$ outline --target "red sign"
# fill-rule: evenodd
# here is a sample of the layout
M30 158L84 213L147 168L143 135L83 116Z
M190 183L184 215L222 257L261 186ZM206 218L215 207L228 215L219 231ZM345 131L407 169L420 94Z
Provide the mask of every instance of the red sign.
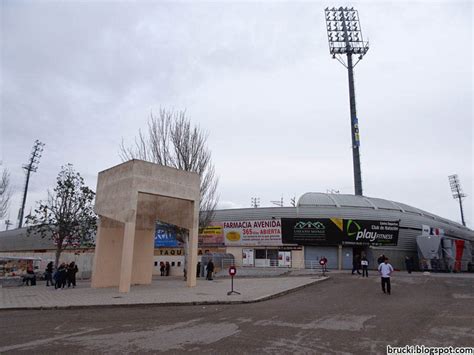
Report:
M231 266L229 267L229 271L228 271L230 276L234 276L236 274L236 270L235 266Z
M325 265L326 263L325 259L321 259L319 263L321 264L319 265Z

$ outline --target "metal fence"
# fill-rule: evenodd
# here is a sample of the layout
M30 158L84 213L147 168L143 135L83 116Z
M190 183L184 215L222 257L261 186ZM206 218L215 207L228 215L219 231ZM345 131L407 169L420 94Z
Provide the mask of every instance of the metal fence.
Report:
M239 268L247 268L270 269L303 269L318 270L322 270L322 266L320 265L319 260L308 260L300 259L292 262L291 266L281 266L278 260L269 259L259 259L265 261L256 262L260 260L256 259L253 265L243 264L243 262L239 260L231 259L226 259L222 258L217 266L221 269L226 269L231 265L235 266Z

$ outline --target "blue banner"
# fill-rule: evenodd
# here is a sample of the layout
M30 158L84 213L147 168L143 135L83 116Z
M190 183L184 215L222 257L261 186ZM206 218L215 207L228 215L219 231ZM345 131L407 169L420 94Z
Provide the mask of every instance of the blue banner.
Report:
M175 226L164 223L158 222L157 221L155 231L154 244L155 248L162 247L178 247L179 243L176 238L177 234L176 231Z

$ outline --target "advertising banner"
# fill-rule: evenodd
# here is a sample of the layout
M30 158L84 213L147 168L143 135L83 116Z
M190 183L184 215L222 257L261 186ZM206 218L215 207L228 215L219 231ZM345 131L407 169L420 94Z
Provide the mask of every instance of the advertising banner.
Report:
M354 131L354 142L355 146L359 147L360 145L359 131L358 122L358 118L356 117L354 117L352 123L353 121Z
M422 236L444 236L444 230L440 228L434 228L428 225L422 225Z
M430 234L430 230L431 230L430 226L424 225L422 225L422 236L429 236Z
M322 218L318 219L310 218L282 218L282 241L285 243L295 243L303 245L353 245L396 246L398 242L399 221L380 221L352 219L330 218Z
M236 221L222 222L223 226L225 245L228 246L277 246L282 245L281 228L281 219L271 219L270 220Z
M162 247L177 247L182 244L177 240L176 226L168 224L159 222L157 222L155 229L154 246L155 248Z
M222 223L218 222L212 222L211 225L204 228L199 231L198 242L201 245L224 245L224 239L223 228Z

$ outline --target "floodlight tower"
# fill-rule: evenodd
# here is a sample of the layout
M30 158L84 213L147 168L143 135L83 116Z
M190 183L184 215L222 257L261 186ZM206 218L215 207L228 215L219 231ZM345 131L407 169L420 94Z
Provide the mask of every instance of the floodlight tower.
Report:
M348 69L350 108L353 159L354 184L355 186L355 195L363 195L359 149L360 143L358 121L356 107L353 69L368 51L369 47L368 42L364 42L360 25L358 11L353 8L343 7L327 9L326 7L325 13L330 54ZM353 64L353 55L357 55L357 62ZM347 62L345 62L342 56L345 53L347 57Z
M461 216L463 226L466 226L464 218L462 202L462 198L466 197L467 195L462 192L462 188L457 174L452 175L448 176L452 193L454 199L459 199L459 201Z
M22 204L19 214L19 219L18 228L21 228L23 223L23 219L25 206L29 182L31 172L36 172L38 167L39 161L39 157L40 159L45 144L37 140L36 140L34 145L32 151L29 163L24 165L23 168L26 172L26 179L23 197Z
M260 198L258 197L252 197L251 200L251 207L256 208L258 208L260 205Z

